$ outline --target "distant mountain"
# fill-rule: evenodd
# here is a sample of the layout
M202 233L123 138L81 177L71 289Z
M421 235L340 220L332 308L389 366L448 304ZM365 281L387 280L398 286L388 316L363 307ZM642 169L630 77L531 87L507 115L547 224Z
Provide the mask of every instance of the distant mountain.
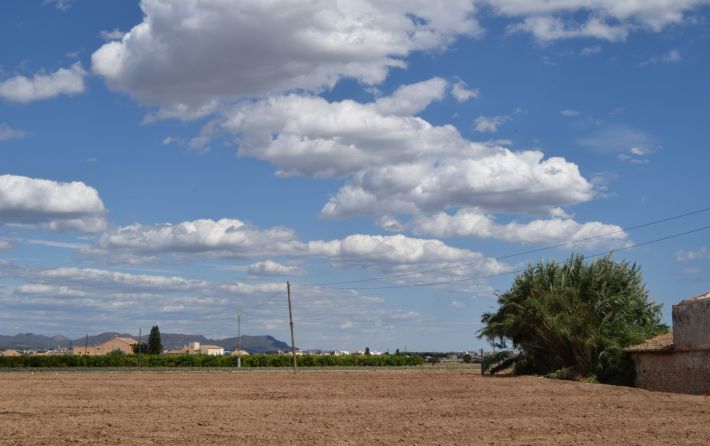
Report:
M13 336L8 336L0 335L0 349L51 349L68 347L69 341L62 336L60 340L58 336L52 337L30 333L21 333Z
M10 336L0 335L0 349L29 349L40 350L66 348L70 346L96 345L117 337L123 337L137 339L137 337L126 333L107 332L71 340L60 334L52 337L27 333ZM221 346L227 350L232 350L236 349L238 341L237 337L221 339L212 339L199 335L192 335L172 333L161 333L161 340L166 349L174 349L182 347L191 342L197 342ZM257 336L245 336L241 336L241 345L243 349L251 353L261 353L278 350L288 351L290 347L287 343L280 341L269 335ZM142 338L143 342L147 342L147 334Z
M233 350L237 348L238 338L236 337L220 339L213 339L207 338L201 335L191 335L168 333L161 333L161 341L166 348L171 349L179 348L184 346L191 342L199 342L202 344L209 344L221 346L227 350ZM259 336L245 336L241 336L241 345L243 349L251 353L263 353L268 351L283 350L289 350L290 346L284 342L280 341L269 335Z

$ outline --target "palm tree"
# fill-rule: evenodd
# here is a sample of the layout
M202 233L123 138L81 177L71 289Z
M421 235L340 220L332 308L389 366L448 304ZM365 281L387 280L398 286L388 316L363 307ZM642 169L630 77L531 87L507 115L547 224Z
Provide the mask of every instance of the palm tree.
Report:
M498 296L499 310L481 315L484 326L479 332L479 337L485 337L498 348L513 348L498 356L503 360L496 369L512 366L517 373L555 374L559 376L584 377L606 382L628 382L633 376L633 368L623 348L668 330L667 326L660 323L660 306L650 301L638 265L612 261L610 256L587 263L582 255L573 255L562 265L554 261L530 266L516 278L510 290Z

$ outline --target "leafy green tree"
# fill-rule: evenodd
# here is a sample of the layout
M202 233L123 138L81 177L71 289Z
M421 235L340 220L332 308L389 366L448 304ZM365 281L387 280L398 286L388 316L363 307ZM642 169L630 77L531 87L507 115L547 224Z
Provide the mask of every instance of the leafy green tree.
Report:
M472 355L468 354L464 354L462 359L464 363L471 363L473 358Z
M136 354L140 353L141 354L148 354L149 352L148 344L147 344L143 342L141 343L134 344L132 348L134 353Z
M371 355L370 348L368 347L366 347L364 353L365 356L369 356Z
M158 325L152 327L148 339L148 353L157 355L163 351L163 346L161 342L161 337Z
M527 270L517 276L510 290L498 296L498 311L482 314L483 327L478 337L485 337L498 348L507 350L497 353L498 366L490 368L492 373L511 366L516 373L551 374L576 378L582 378L611 383L630 383L633 379L633 366L623 349L669 329L661 321L661 306L650 301L638 265L613 261L610 255L587 263L582 255L572 255L565 263L550 262L527 266Z

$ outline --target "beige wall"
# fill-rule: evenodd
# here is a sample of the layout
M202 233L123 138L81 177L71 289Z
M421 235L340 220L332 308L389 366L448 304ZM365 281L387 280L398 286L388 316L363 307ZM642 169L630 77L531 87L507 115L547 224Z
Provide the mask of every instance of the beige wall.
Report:
M19 352L15 350L5 350L0 353L0 356L8 357L11 356L19 356L23 355Z
M119 350L126 354L133 354L132 344L129 343L120 339L113 339L96 346L89 346L85 350L85 346L75 346L72 350L72 354L77 355L87 355L91 356L98 355L105 355L110 353L115 350Z
M710 350L696 351L656 352L637 352L632 354L636 369L636 386L642 388L650 390L694 394L710 394Z
M710 299L700 299L696 300L690 300L673 306L672 314L673 324L673 342L675 348L686 349L710 348Z

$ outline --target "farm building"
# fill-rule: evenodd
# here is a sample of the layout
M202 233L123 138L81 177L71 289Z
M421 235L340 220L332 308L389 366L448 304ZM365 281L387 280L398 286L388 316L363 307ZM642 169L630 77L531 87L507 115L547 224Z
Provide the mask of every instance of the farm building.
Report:
M636 368L636 386L650 390L695 394L710 394L710 291L700 295L680 302L672 307L672 332L655 337L642 344L628 348Z
M138 343L136 340L129 338L117 337L98 345L92 346L74 346L72 350L72 355L86 355L90 356L105 355L115 351L120 351L125 354L133 354L133 346Z
M220 346L214 345L202 345L198 342L191 342L182 348L170 350L166 353L171 354L203 354L211 356L222 356L224 353L224 348Z
M20 356L23 354L16 350L10 349L6 350L5 350L0 353L0 356L6 357L15 356Z

